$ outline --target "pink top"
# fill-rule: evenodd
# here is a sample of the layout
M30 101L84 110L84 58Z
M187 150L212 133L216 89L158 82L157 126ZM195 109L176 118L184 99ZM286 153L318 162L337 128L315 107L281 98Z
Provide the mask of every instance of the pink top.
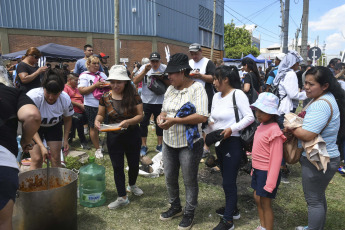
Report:
M76 102L80 104L82 104L84 103L84 99L82 95L79 92L78 88L73 88L66 84L65 85L64 90L70 97L71 101ZM83 112L79 107L75 106L73 106L74 111L77 113L83 113Z
M286 138L276 122L265 125L261 123L255 133L252 152L252 168L260 170L267 171L267 177L266 184L264 187L265 190L271 193L275 189L279 174L283 155L283 143L285 142Z

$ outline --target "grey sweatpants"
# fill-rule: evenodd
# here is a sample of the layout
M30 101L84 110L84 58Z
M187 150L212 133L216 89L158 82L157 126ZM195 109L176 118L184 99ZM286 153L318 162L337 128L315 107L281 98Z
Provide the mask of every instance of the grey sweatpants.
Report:
M323 230L326 220L327 204L326 200L325 191L329 183L333 177L339 166L340 161L340 157L332 158L328 164L326 173L324 175L323 171L318 171L316 168L306 157L302 156L300 161L302 168L302 183L304 194L308 207L308 230Z

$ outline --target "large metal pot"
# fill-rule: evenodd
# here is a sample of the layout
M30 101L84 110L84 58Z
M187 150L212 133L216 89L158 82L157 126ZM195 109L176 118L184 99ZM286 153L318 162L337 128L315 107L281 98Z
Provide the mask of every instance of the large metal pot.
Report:
M50 168L50 183L54 188L54 183L53 181L65 184L64 186L47 190L29 192L25 192L18 190L13 213L13 229L18 230L63 230L61 229L77 230L77 181L78 175L70 170L62 168ZM24 187L33 182L41 180L46 181L47 169L38 169L19 174L19 185Z

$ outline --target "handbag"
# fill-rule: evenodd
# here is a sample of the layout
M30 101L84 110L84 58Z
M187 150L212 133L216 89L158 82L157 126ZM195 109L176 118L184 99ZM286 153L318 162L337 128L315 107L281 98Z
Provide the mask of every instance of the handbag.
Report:
M242 130L240 132L240 136L241 140L244 150L250 152L252 151L254 136L257 128L260 124L260 122L258 122L255 118L254 122ZM233 102L235 114L236 122L238 122L240 121L239 117L238 108L236 102L235 95L236 89L233 94Z
M148 89L155 93L155 94L160 95L164 94L166 92L167 88L165 84L160 80L153 76L150 76L149 81L148 80L147 85Z
M108 88L96 88L92 93L94 97L98 100L100 100L100 99L104 93L108 92L109 90L110 92L110 88L106 87ZM95 76L95 78L93 84L95 84L99 81L103 81L103 77L102 79L97 72L96 74L90 73L91 74Z
M298 162L299 162L301 156L304 150L302 147L298 147L298 138L291 133L284 133L284 134L287 138L283 145L283 157L288 164L294 164ZM326 99L317 99L326 101L329 105L331 109L331 113L330 118L329 118L327 123L320 133L320 134L323 132L330 122L332 118L333 114L333 109L331 103ZM299 114L305 114L305 110L308 108L311 103L315 102L316 101L312 101L306 105Z
M248 76L249 74L251 84L250 89L246 94L249 100L249 103L252 104L256 101L258 97L258 93L255 89L253 83L252 74L248 73Z

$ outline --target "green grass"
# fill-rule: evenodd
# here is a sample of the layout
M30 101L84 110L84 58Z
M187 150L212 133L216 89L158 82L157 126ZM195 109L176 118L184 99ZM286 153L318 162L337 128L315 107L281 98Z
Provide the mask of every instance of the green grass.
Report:
M168 209L168 197L166 189L164 176L152 179L139 176L136 184L144 191L144 195L139 198L129 193L130 204L123 208L116 210L110 210L106 207L110 202L114 201L117 197L112 168L109 157L106 153L104 160L97 160L98 163L106 167L106 194L107 200L105 205L101 207L91 208L84 207L78 204L78 225L80 230L120 230L124 229L135 230L163 230L176 229L181 219L177 218L166 222L159 220L160 213ZM291 184L281 184L276 198L273 202L273 206L275 217L275 229L287 230L289 229L293 230L297 225L307 225L307 206L304 197L301 184L301 173L300 164L290 166L291 172L289 179ZM199 203L196 212L193 229L212 229L219 223L219 217L215 214L215 210L224 204L224 194L221 186L199 182ZM325 230L345 230L345 211L344 204L345 178L337 172L327 190L328 212ZM239 190L238 203L241 215L241 219L234 222L237 230L249 230L254 229L259 225L259 221L250 186L250 176L240 172L238 179ZM149 156L152 157L157 153L154 151L157 141L153 131L150 125L148 142L149 150ZM183 206L185 201L184 184L180 173L180 195ZM72 148L78 149L79 144L77 140L76 142L72 144ZM201 163L199 169L203 171L206 166ZM212 173L211 176L219 176ZM92 153L94 150L87 153Z

